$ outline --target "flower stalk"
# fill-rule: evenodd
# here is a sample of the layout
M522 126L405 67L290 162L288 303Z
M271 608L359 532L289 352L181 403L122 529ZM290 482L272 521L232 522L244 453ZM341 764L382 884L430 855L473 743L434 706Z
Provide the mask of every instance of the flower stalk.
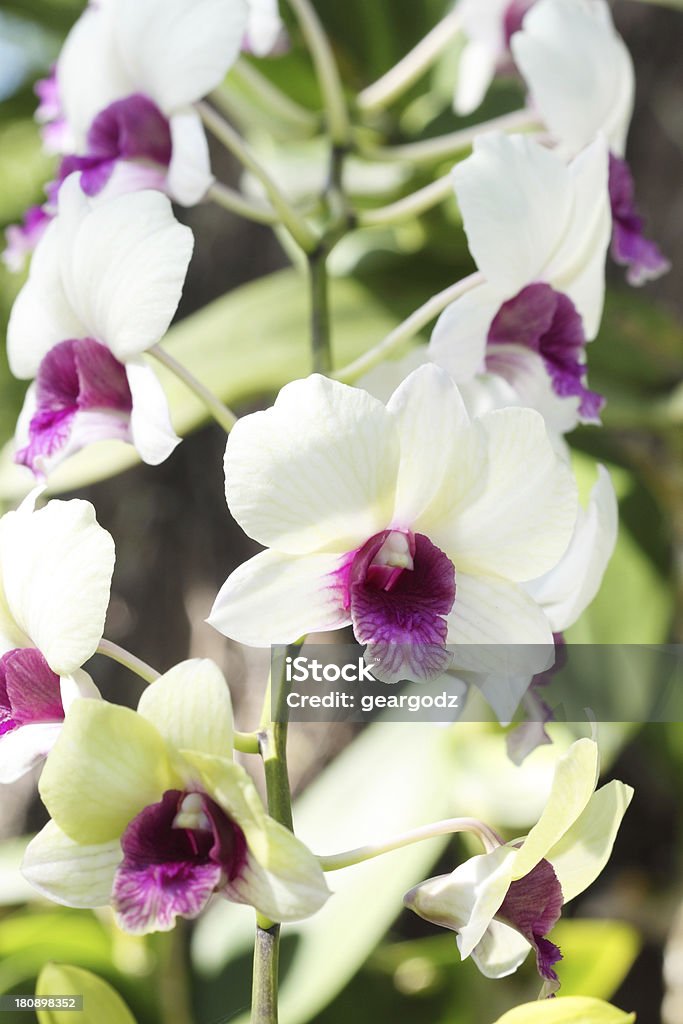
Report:
M131 653L113 642L103 638L98 645L96 653L100 654L127 668L147 683L153 683L160 677L160 673Z
M186 385L204 404L216 422L227 432L228 434L239 418L225 405L185 367L181 364L160 345L155 345L149 350L151 354Z
M329 40L310 0L288 0L297 18L314 63L323 99L326 115L328 132L333 144L344 146L350 144L351 128L342 83Z

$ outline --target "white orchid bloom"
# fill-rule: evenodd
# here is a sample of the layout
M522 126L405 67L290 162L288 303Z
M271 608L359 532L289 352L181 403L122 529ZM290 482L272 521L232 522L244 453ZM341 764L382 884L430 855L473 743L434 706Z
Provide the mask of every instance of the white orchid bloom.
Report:
M385 406L363 391L315 375L284 387L272 409L244 417L231 433L226 450L226 494L231 513L249 535L270 549L247 561L229 577L217 598L209 622L226 635L254 647L293 641L305 633L353 625L357 641L366 645L375 675L386 680L436 678L452 661L445 644L454 645L456 662L482 654L495 658L495 644L551 644L552 637L546 616L521 585L556 565L569 543L576 517L576 487L570 471L552 450L541 416L531 410L505 409L472 421L449 374L430 364L410 374Z
M98 692L81 666L94 654L103 632L114 562L114 546L111 536L97 524L93 507L86 501L53 501L35 512L33 494L16 510L0 518L0 723L0 783L13 782L45 757L58 735L66 711L75 697L98 697Z
M597 745L590 739L580 739L558 761L548 802L539 820L523 841L489 847L486 853L469 859L450 874L432 878L407 893L404 903L424 919L455 931L462 960L471 955L482 973L489 978L502 978L515 972L533 948L546 996L556 991L560 984L553 966L561 959L561 952L547 936L560 917L562 907L594 883L609 859L619 827L633 794L632 788L614 780L595 792L599 771Z
M248 773L232 761L233 723L229 689L218 667L206 659L182 662L146 689L136 711L103 702L75 701L40 779L40 794L53 819L27 847L22 871L30 883L52 900L74 907L113 906L121 928L134 933L169 930L177 917L196 917L215 892L234 902L250 904L273 921L292 921L311 915L323 905L329 894L319 862L294 835L267 815Z
M532 105L538 112L561 153L566 156L577 154L601 134L607 139L610 151L609 187L614 227L611 253L616 262L627 267L627 279L631 285L640 285L667 272L671 266L656 244L643 235L643 222L635 203L633 179L624 155L634 103L635 81L633 65L629 52L614 26L608 4L603 0L539 0L524 19L522 30L512 37L511 46L516 63L528 86Z
M274 51L285 37L285 29L279 13L278 0L248 0L249 6L248 24L245 37L243 41L243 48L258 57L266 56Z
M179 441L171 426L167 402L157 378L142 354L163 337L176 310L193 247L192 232L174 219L169 199L160 192L146 191L126 195L92 206L73 175L60 190L59 214L38 244L29 276L12 309L8 330L8 356L11 370L17 378L36 378L28 393L17 431L17 460L44 476L56 463L92 441L111 437L134 443L144 461L155 465L167 458Z
M525 15L535 0L459 0L457 11L466 41L460 59L453 109L462 117L472 113L479 107L496 75L511 72L513 68L510 46L511 37L520 29Z
M63 172L83 170L82 187L91 196L106 188L109 194L139 188L161 188L182 205L193 205L203 197L212 181L207 142L201 122L193 104L218 85L236 59L248 29L249 6L245 0L120 0L89 6L72 29L57 62L57 86L63 119L68 129L73 157L68 158Z
M603 140L597 139L568 166L559 156L526 137L492 133L476 139L473 154L453 170L453 182L471 252L485 280L452 303L439 317L430 344L430 358L449 371L454 380L469 392L494 388L496 404L519 404L539 410L553 432L564 433L581 421L598 422L602 399L585 386L585 343L597 335L602 314L605 284L605 257L610 235L607 151ZM474 393L469 399L474 405L479 401Z

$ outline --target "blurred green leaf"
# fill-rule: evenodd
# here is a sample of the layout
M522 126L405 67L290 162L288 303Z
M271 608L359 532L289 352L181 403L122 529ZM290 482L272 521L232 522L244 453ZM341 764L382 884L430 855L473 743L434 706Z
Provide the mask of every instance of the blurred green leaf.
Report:
M4 906L21 903L35 896L35 892L24 879L20 872L20 866L24 855L25 849L30 837L18 837L4 840L0 844L0 906Z
M117 992L103 980L90 972L77 967L61 964L52 963L45 966L38 979L36 989L36 996L83 996L83 1013L81 1018L84 1024L135 1024L134 1018ZM74 1011L46 1009L37 1011L38 1024L73 1024Z
M573 997L562 997L552 1000L547 1000L519 1006L499 1019L495 1024L632 1024L636 1015L626 1013L597 999Z
M552 933L553 941L562 949L563 959L557 967L564 996L589 996L598 999L609 999L614 995L628 973L640 949L640 941L638 933L634 927L622 921L575 919L560 921Z

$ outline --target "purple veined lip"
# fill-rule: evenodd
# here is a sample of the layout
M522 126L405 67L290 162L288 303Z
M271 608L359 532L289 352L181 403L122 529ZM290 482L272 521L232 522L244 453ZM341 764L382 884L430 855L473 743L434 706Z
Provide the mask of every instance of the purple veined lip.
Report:
M59 678L49 667L40 651L32 648L19 648L8 652L0 658L0 737L25 725L57 723L64 721L64 715Z
M36 407L28 427L28 444L15 454L15 461L30 468L37 475L44 473L45 462L63 451L71 452L90 441L112 438L129 439L132 398L124 366L112 354L107 347L91 338L67 340L56 345L42 360L36 380Z
M604 401L603 397L585 387L586 366L583 360L586 341L582 320L570 298L545 283L535 283L528 286L502 305L491 324L487 340L489 348L486 358L487 369L504 377L514 386L514 357L505 352L505 345L515 345L527 348L541 357L555 394L562 398L575 397L580 399L579 414L585 421L598 421Z
M345 607L350 611L356 640L367 646L365 658L376 663L372 672L379 678L391 683L405 678L426 681L440 676L449 665L452 657L445 647L448 629L446 617L453 608L456 592L455 569L449 558L424 535L398 530L386 530L369 539L364 545L350 556L341 573Z
M644 236L644 222L638 211L635 199L635 186L628 163L610 152L609 161L609 190L613 221L613 231L611 247L611 254L616 263L627 267L627 282L634 286L639 286L650 280L658 278L670 269L670 263L662 253L658 245Z
M561 950L546 937L560 918L564 900L560 884L552 866L547 860L541 860L528 874L512 882L501 906L495 915L497 919L512 926L530 943L535 952L538 971L541 977L559 987L559 980L553 966L562 959Z
M107 184L118 162L131 162L166 171L170 165L172 154L172 142L169 122L153 101L143 94L137 93L110 104L95 117L88 131L84 153L65 157L60 166L58 177L58 186L72 173L81 171L81 186L86 195L94 196L101 192Z
M124 857L116 873L113 891L113 904L127 930L138 933L150 930L167 930L173 927L176 916L192 918L199 914L213 894L239 876L247 862L247 843L243 832L212 799L202 792L170 790L163 794L161 801L142 810L127 827L121 841Z

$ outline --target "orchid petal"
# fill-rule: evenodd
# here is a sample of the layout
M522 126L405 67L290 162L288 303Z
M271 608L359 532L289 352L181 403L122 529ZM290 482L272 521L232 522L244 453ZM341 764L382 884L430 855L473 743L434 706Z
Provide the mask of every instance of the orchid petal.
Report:
M518 879L529 873L562 839L586 808L594 792L599 768L597 743L584 737L575 742L558 761L548 801L539 819L517 852L513 870L513 878Z
M485 371L485 359L489 329L504 300L499 290L487 282L470 290L446 308L437 321L430 340L429 349L430 358L440 366L446 369L456 383L467 382Z
M227 500L231 512L247 534L260 543L288 553L301 554L328 548L343 552L353 549L384 528L391 517L399 456L398 430L387 408L364 391L341 384L316 374L283 387L272 409L244 417L235 426L228 440L225 462Z
M0 736L0 784L9 784L17 781L45 759L54 745L62 727L62 722L53 723L32 723L21 726Z
M167 187L169 195L177 202L184 206L191 206L201 201L206 194L214 179L211 172L208 143L200 117L194 108L187 108L175 112L169 120L172 143L172 154L167 177Z
M110 903L115 873L123 855L118 839L109 842L81 845L68 836L51 820L28 845L22 865L22 874L36 890L56 903L79 908L93 908L105 906Z
M608 863L620 824L633 796L633 788L615 780L598 790L590 799L582 813L549 852L549 857L561 886L565 904L573 899L592 884Z
M300 556L283 555L276 551L268 550L257 555L241 565L229 576L219 593L207 621L221 633L244 644L259 647L292 642L308 632L333 630L350 624L350 614L343 604L344 591L340 576L342 561L338 554L315 554Z
M144 462L150 465L158 465L169 457L181 441L173 429L167 400L161 384L152 367L141 357L127 360L125 366L128 383L132 399L132 409L130 417L130 429L132 441Z
M93 700L80 700L73 703L41 777L39 789L43 800L53 819L70 838L85 844L106 843L120 837L128 824L143 808L157 801L166 790L172 788L175 780L166 746L159 732L142 716L127 708Z
M231 757L233 742L233 719L230 692L224 677L217 665L208 659L192 659L177 665L145 689L138 706L138 712L152 724L170 746L179 749L192 749L225 757Z
M494 920L490 924L480 941L472 952L472 958L483 975L488 978L502 978L514 973L527 957L531 949L530 944L517 930L501 922Z
M481 104L495 76L497 60L497 55L485 41L472 40L463 48L458 68L458 77L453 106L456 113L462 117L467 116L475 111Z
M34 512L22 506L18 511L7 514L0 523L0 570L7 609L15 625L30 641L14 645L38 647L54 672L63 676L80 667L94 652L102 636L114 562L114 545L111 536L97 523L93 506L83 500L50 501L44 508ZM0 639L4 640L6 621L0 601Z

